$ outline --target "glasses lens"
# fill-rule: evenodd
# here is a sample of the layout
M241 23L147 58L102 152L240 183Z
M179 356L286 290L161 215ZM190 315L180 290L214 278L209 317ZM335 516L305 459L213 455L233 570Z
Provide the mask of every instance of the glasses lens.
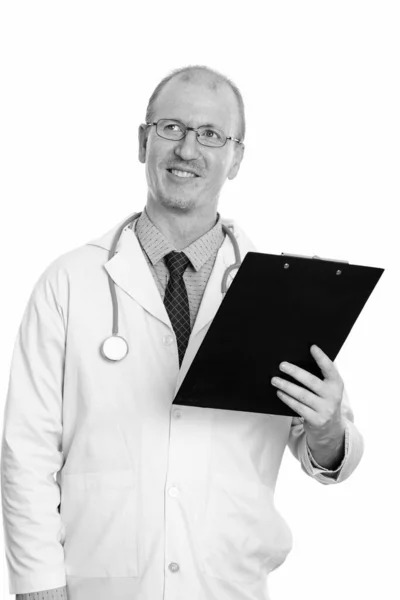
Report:
M223 131L215 128L209 127L200 127L198 130L198 140L202 145L209 146L218 147L223 146L226 142L226 136Z
M159 136L166 139L175 140L179 140L183 138L185 134L185 126L181 122L169 119L160 119L157 124L157 132Z

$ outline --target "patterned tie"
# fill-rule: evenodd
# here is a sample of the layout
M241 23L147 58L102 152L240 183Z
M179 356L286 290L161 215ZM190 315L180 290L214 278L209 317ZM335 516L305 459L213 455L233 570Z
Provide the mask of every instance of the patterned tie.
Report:
M183 252L172 251L164 257L165 261L170 273L169 280L166 289L164 300L164 304L170 319L177 338L179 362L180 367L188 344L190 334L190 315L188 297L186 287L183 278L183 274L190 261Z

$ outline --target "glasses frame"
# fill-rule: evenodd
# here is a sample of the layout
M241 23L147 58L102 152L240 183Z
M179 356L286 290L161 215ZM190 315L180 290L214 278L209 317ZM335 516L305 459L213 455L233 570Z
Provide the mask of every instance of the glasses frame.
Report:
M162 118L155 122L146 122L146 126L156 126L156 131L157 135L163 139L167 139L169 141L179 141L185 138L188 131L194 131L196 134L196 139L199 144L206 147L216 148L220 148L225 146L227 141L230 140L237 142L239 144L243 144L242 140L235 138L231 136L226 136L225 132L221 131L225 134L226 139L223 145L217 146L207 145L199 141L199 135L198 131L201 126L199 128L195 128L187 126L186 124L179 120L171 118ZM165 121L163 120L169 121L173 121L179 123L184 126L185 130L181 138L174 140L164 137L159 134L157 124L161 121Z

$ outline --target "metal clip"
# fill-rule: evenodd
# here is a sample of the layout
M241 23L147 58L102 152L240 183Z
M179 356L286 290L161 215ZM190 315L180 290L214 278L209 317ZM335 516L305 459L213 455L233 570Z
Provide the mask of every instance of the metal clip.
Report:
M333 259L323 258L316 255L310 257L310 256L294 254L283 253L282 251L281 255L287 257L305 258L310 259L317 259L322 260L339 263L342 264L349 264L349 261Z

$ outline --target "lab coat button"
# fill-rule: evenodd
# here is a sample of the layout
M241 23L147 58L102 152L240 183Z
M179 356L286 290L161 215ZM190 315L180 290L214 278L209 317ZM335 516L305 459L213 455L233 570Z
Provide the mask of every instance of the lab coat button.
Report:
M179 565L177 563L171 562L168 567L170 571L174 573L178 571L179 569Z
M175 487L173 487L169 489L169 495L172 497L178 497L180 493L178 489Z
M163 337L163 341L164 345L171 345L173 343L174 339L172 335L166 335Z
M175 419L180 419L182 415L181 411L179 410L175 410L177 411L174 411L173 415Z

